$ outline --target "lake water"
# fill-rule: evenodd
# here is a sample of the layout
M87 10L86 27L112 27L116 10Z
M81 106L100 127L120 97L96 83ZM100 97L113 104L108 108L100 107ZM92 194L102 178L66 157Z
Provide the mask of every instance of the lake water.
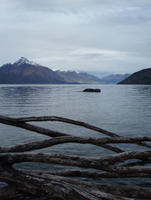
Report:
M50 116L54 115L73 119L83 121L114 132L122 136L136 136L151 135L151 86L145 85L0 85L0 115L3 115L13 117L40 116ZM42 139L47 137L34 133L13 127L0 124L0 146L8 146ZM91 145L69 144L61 145L43 150L45 152L61 153L78 155L93 156L98 156L111 153L111 152ZM61 123L53 122L38 123L45 127L65 132L72 135L101 137L101 135L86 129ZM101 93L83 93L82 90L89 87L102 89ZM138 146L133 146L123 145L122 147L126 150L131 150L138 149ZM43 168L47 168L47 166L43 166Z

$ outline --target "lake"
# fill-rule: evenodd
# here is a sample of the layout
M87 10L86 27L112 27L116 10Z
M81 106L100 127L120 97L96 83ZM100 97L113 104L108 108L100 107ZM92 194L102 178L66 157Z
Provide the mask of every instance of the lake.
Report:
M40 116L50 116L54 115L73 119L83 121L102 128L116 133L122 136L150 136L151 132L151 86L147 85L0 85L0 115L15 117ZM40 140L48 137L13 127L0 124L0 146L8 146L31 141ZM111 152L91 145L71 144L66 144L44 149L43 152L48 152L90 156L97 156L111 153ZM83 128L56 122L45 122L39 124L45 127L64 132L78 136L86 136L103 137L100 134ZM89 87L102 89L101 93L83 93L82 90ZM140 149L140 147L132 145L131 146L123 145L122 147L126 150ZM48 168L47 164L42 166L43 169ZM29 168L32 166L28 165L21 167Z

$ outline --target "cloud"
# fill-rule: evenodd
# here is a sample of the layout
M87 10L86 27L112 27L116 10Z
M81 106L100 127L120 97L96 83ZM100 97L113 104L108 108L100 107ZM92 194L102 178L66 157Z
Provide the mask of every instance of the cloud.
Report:
M151 0L115 0L84 0L78 0L74 1L66 0L54 0L56 1L46 0L43 1L39 0L1 0L0 15L0 42L2 47L0 50L1 59L0 64L3 64L7 62L13 62L21 56L24 56L49 67L54 68L68 69L82 71L93 71L130 72L136 71L143 67L148 67L151 63L150 57L151 47L151 15L150 11L151 7Z

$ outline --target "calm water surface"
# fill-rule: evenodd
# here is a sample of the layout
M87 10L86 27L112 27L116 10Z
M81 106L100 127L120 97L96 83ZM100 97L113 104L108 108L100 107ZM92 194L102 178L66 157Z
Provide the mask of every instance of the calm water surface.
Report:
M151 86L143 85L0 85L0 115L15 117L40 116L53 115L70 118L83 121L117 133L122 136L132 136L151 135ZM0 124L0 146L8 146L42 139L47 137L31 132ZM73 154L87 156L97 156L111 153L111 152L100 148L89 145L71 144L64 145L60 145L42 150L46 152ZM101 137L100 134L81 128L61 123L53 122L47 122L39 124L45 127L69 133L70 134L80 136L88 136ZM99 88L103 91L100 93L83 93L82 90L88 87ZM133 146L123 145L122 147L126 150L131 150L138 149L138 146ZM42 168L49 168L45 164ZM23 166L27 168L31 166Z

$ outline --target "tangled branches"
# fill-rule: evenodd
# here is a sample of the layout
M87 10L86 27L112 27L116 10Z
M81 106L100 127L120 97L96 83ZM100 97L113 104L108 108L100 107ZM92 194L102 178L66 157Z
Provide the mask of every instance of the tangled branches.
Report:
M148 183L147 187L135 184L131 185L127 184L123 185L112 182L105 183L100 180L107 179L115 179L147 178L151 178L151 169L150 165L151 159L151 152L150 147L151 137L121 137L114 133L91 125L86 123L65 118L53 116L38 117L18 118L13 118L2 116L0 116L0 123L18 127L51 137L42 141L33 142L7 147L0 147L0 181L4 182L8 185L0 188L0 198L2 200L28 196L41 196L55 199L66 200L118 200L143 199L151 199L151 189L149 183ZM45 148L67 143L71 143L90 144L107 149L113 152L111 155L93 157L85 157L74 155L70 155L47 153L36 153L33 151ZM56 121L81 126L105 135L107 136L101 138L87 137L82 137L72 136L66 133L60 132L30 124L30 122L42 122L44 121ZM25 162L34 163L45 163L65 166L62 170L27 170L16 167L16 163L27 163ZM115 147L115 144L134 144L148 148L146 151L125 151L119 147ZM66 166L71 166L72 168L66 168Z

